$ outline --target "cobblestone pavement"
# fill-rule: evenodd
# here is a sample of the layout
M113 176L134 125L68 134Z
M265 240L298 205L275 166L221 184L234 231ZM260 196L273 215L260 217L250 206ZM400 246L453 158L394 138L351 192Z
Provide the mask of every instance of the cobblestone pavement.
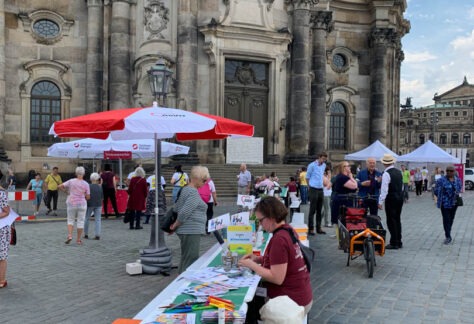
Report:
M336 239L330 236L333 229L327 228L328 235L311 236L311 245L318 253L311 277L314 295L314 304L309 316L309 323L453 323L472 323L474 312L474 263L471 259L474 227L471 221L474 204L474 192L464 193L465 207L459 208L453 228L453 243L445 247L440 211L435 207L429 192L418 198L413 195L409 203L404 206L402 214L403 237L404 249L387 251L384 257L378 257L373 279L368 278L364 260L356 259L346 268L347 255L338 249ZM8 287L0 290L0 323L110 323L118 317L133 317L156 295L174 279L176 271L170 277L148 275L130 276L125 273L125 264L139 259L138 250L148 244L150 225L141 230L131 231L121 220L109 219L102 222L102 235L100 241L84 240L84 245L65 245L66 233L65 212L62 199L57 217L44 217L44 210L37 219L43 220L51 218L59 221L19 223L17 227L19 241L17 246L11 247L7 273ZM166 237L168 246L172 249L174 263L179 263L179 241L174 234ZM201 242L202 253L216 242L213 236L203 236ZM229 211L236 211L231 202L217 208L216 215ZM308 206L303 206L301 210L307 213Z

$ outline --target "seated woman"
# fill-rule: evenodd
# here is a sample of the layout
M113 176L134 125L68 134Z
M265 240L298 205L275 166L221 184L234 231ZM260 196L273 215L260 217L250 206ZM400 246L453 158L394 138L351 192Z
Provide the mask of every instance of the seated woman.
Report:
M268 194L274 187L274 183L264 174L261 178L261 179L262 180L255 184L255 187L256 191L259 195L264 194Z
M312 291L309 272L306 266L303 255L298 243L294 244L290 235L286 230L276 230L282 227L292 229L285 221L289 210L275 197L265 197L255 206L255 212L256 216L264 230L270 233L275 233L266 248L265 256L256 256L252 254L248 254L240 259L239 265L249 268L262 278L264 285L267 289L267 297L270 298L287 295L296 303L305 308L305 314L307 314L311 308L313 301Z

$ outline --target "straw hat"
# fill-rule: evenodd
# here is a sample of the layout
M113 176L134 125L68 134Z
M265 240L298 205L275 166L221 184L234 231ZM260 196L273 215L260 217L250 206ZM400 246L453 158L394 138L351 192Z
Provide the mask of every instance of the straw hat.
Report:
M386 153L380 160L383 164L392 164L396 162L396 159L390 154Z

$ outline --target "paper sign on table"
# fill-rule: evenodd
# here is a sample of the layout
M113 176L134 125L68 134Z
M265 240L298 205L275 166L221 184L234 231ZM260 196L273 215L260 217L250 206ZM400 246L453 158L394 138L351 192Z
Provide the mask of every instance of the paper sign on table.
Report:
M216 230L219 230L226 227L230 225L230 214L228 213L222 215L212 219L208 221L208 232L212 232Z
M235 214L231 215L231 219L230 224L231 226L238 225L249 225L249 222L250 212L246 211L247 212L242 212Z
M229 244L229 248L231 251L235 251L243 249L247 253L252 253L253 247L252 243L253 243L253 234L251 226L229 226L227 229L227 239Z
M247 207L251 209L252 208L254 208L255 202L255 196L251 195L238 195L237 201L237 205Z

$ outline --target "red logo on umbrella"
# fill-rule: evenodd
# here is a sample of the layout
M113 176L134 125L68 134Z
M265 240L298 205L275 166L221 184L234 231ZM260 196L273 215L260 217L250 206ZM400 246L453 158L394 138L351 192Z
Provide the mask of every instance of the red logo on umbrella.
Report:
M78 143L74 143L74 147L76 148L80 147L80 144Z
M133 150L137 150L138 148L138 144L133 144L132 147Z

